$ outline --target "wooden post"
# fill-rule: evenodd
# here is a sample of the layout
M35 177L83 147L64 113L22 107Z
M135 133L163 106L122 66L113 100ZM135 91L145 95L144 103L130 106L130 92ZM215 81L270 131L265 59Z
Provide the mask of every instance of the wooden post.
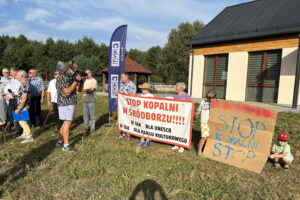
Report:
M134 73L134 82L136 86L137 84L137 73Z
M150 84L151 75L147 75L147 82Z
M102 84L103 91L104 93L106 88L105 87L106 81L106 77L105 73L103 73L103 77Z

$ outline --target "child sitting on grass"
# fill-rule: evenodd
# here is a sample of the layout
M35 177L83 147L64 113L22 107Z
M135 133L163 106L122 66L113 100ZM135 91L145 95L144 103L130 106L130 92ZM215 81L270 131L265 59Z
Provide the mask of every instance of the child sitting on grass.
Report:
M209 90L206 95L206 99L203 99L201 102L197 112L194 114L199 115L200 115L201 112L201 120L200 118L201 126L201 138L198 145L198 151L197 155L199 156L203 156L203 154L202 149L209 135L209 129L208 124L210 108L211 99L217 98L216 97L216 92L213 90Z
M280 162L283 163L284 167L284 169L289 169L289 165L291 164L293 160L293 155L292 157L291 150L289 144L287 144L288 142L289 137L287 133L280 133L277 138L277 142L274 143L272 147L271 154L269 157L270 159L274 161L274 167L278 168L279 166L280 168Z
M151 89L151 87L149 83L143 83L143 84L138 86L141 90L142 91L142 95L140 96L145 97L154 97L154 95L150 93ZM146 142L144 136L142 136L140 142L139 141L138 146L143 146L145 148L149 146L150 142L149 138L146 139Z

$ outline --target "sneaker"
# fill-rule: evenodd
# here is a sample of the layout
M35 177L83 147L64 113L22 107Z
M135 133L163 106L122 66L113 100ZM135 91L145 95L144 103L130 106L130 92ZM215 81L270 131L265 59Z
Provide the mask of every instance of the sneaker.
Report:
M23 140L27 138L23 135L18 136L16 139L22 139Z
M145 148L149 146L150 142L148 141L146 141L143 146Z
M88 134L89 133L89 129L84 128L79 132L82 134Z
M280 164L278 163L273 163L273 165L275 168L279 168L280 166Z
M172 150L176 150L179 149L179 146L174 146L173 145Z
M56 145L56 147L63 147L63 143L61 143L57 142Z
M178 152L181 153L183 153L184 152L184 148L182 147L180 147Z
M34 140L31 136L31 138L26 139L21 142L21 144L29 143L34 141Z
M142 142L141 140L138 144L138 146L143 146L144 144L143 140Z
M78 150L76 149L70 145L66 146L63 146L62 151L75 152Z
M284 169L288 170L290 168L289 165L285 164L287 165L284 165Z
M201 152L199 152L197 153L198 157L204 156L203 155L203 153Z

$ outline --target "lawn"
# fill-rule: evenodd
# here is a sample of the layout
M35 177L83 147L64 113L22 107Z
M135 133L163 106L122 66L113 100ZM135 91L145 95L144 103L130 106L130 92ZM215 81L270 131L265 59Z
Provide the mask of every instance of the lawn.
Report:
M42 133L37 137L33 143L22 144L11 136L7 134L5 143L1 133L0 144L0 199L92 199L168 199L172 200L195 199L300 199L300 166L299 162L300 148L300 114L288 113L279 113L275 132L274 141L279 131L287 131L290 135L290 144L295 160L289 171L273 168L271 163L267 162L260 175L246 170L240 169L211 160L197 157L195 147L199 140L200 128L198 123L199 119L195 119L193 130L193 148L181 154L172 150L170 145L152 142L146 150L137 148L138 139L133 138L129 141L116 139L119 135L116 125L116 114L113 113L113 125L110 129L104 126L108 119L108 97L97 96L97 103L96 132L87 138L79 132L83 128L82 109L81 103L77 105L75 119L72 126L71 135L71 142L79 151L75 153L64 152L55 146L57 138L53 116L50 117ZM47 116L47 110L44 103L43 108L43 115ZM79 103L82 95L79 95Z

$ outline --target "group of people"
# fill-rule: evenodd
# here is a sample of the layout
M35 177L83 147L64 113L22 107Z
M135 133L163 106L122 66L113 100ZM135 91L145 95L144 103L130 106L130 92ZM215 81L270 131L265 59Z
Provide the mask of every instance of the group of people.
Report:
M15 67L14 67L9 70L5 67L2 71L2 76L0 80L0 111L1 109L0 118L1 126L6 126L6 130L10 132L15 131L23 134L16 138L24 140L20 143L25 143L32 142L33 138L31 132L31 127L35 127L40 128L42 124L41 115L41 105L44 101L45 88L43 81L37 74L37 70L31 68L28 73ZM27 111L30 119L29 121L25 120L15 121L13 116L13 112L18 115L22 111Z
M73 152L77 150L69 144L69 132L75 110L75 106L77 102L77 91L83 93L83 110L84 128L83 132L87 135L95 131L95 117L96 97L97 81L93 77L93 73L89 69L85 71L86 77L79 74L72 76L64 75L64 69L66 69L69 63L58 62L57 67L54 73L54 78L49 83L46 93L44 83L41 77L37 76L38 71L34 69L31 69L27 72L14 67L9 70L5 68L1 71L3 75L0 80L0 125L6 128L7 132L16 132L22 134L16 138L22 140L22 144L34 141L31 128L35 127L38 129L42 128L41 107L46 95L48 108L54 112L54 116L57 121L57 132L59 133L59 137L56 146L61 147L63 151ZM28 112L29 120L22 117L16 121L13 114L23 116L19 113L24 113ZM76 62L71 64L77 67Z
M56 146L61 147L63 151L73 152L77 151L74 147L69 144L69 135L70 129L75 111L75 107L77 102L77 91L83 93L83 101L82 99L83 110L84 128L81 132L87 135L95 131L95 119L96 97L97 82L93 75L92 71L88 69L85 72L87 76L85 77L78 73L71 76L63 72L67 69L67 64L62 62L58 62L56 70L54 74L54 79L50 81L49 86L47 92L47 98L48 106L54 113L55 117L57 120L57 132L59 133L59 137ZM73 65L78 68L76 63L68 63Z
M280 133L277 138L277 142L274 143L272 147L271 154L269 157L273 162L275 168L281 167L279 163L283 163L284 169L289 169L289 165L293 162L293 158L290 147L288 144L289 137L287 133ZM203 156L203 149L207 139L209 135L209 128L208 124L210 108L210 104L211 100L216 98L217 95L215 90L209 90L206 94L206 98L203 99L200 104L199 107L195 113L195 115L201 115L200 119L201 129L201 138L199 141L197 155L199 156ZM127 73L121 73L121 79L120 92L131 95L136 95L136 86L133 82L129 80L129 77ZM173 97L173 99L184 100L191 100L191 98L188 94L184 92L186 88L185 83L179 81L176 85L176 93ZM141 97L155 97L151 92L151 87L149 83L144 83L137 87L142 91ZM140 146L145 148L150 145L150 138L142 136L138 144ZM176 150L180 153L184 152L184 147L174 146L173 145L172 150ZM130 135L121 132L119 139L130 139Z
M211 99L215 98L217 93L213 90L209 90L207 93L206 99L202 100L202 101L196 114L197 115L201 114L201 127L202 137L199 143L198 155L200 156L204 153L202 153L202 149L205 143L206 139L209 135L208 123L209 115L210 103ZM129 75L125 72L121 74L121 77L120 92L131 95L136 95L137 86L131 81L129 79ZM176 93L173 97L173 99L184 100L191 100L191 98L185 91L186 87L185 83L181 82L177 82L175 87ZM138 86L138 87L142 92L141 96L144 97L154 97L154 96L151 92L151 87L149 83L144 83ZM150 144L150 140L149 138L141 137L141 139L137 145L145 148L149 146ZM130 135L122 132L118 139L130 139ZM174 146L173 145L172 150L176 150L180 153L184 152L184 147Z
M37 75L37 70L31 69L27 72L14 67L9 70L5 68L1 71L3 75L0 80L0 126L6 126L8 131L15 131L23 133L16 138L24 140L20 143L26 143L34 141L31 131L31 127L41 128L42 124L41 115L41 104L43 104L45 95L45 87L42 78ZM95 131L95 124L96 96L97 82L93 75L92 71L88 69L85 72L87 76L85 77L78 73L71 76L64 73L69 63L58 62L56 69L54 73L54 78L49 83L47 91L47 104L50 110L54 112L54 115L57 120L57 130L59 137L56 146L61 147L63 151L73 152L77 150L69 144L69 134L77 100L77 91L83 93L83 110L84 128L81 132L88 135ZM289 137L287 133L280 133L272 148L269 158L274 161L274 167L280 167L279 162L283 163L285 169L288 169L293 159L288 141ZM201 115L201 138L198 145L197 156L203 156L203 148L209 134L209 128L208 124L211 99L216 98L217 93L213 90L208 90L206 96L206 98L202 100L198 109L194 115ZM136 85L129 79L129 75L124 71L121 76L120 92L131 95L136 95L137 89ZM184 92L186 87L182 81L176 84L176 93L172 99L187 100L192 99L188 94ZM138 86L142 92L141 97L155 97L151 92L151 87L149 83L144 83ZM30 120L15 121L12 113L18 114L22 111L28 111ZM142 137L137 145L145 148L150 145L150 138ZM118 139L130 139L130 135L122 132ZM171 150L177 150L181 153L185 151L183 147L173 146ZM70 63L76 67L77 63Z

